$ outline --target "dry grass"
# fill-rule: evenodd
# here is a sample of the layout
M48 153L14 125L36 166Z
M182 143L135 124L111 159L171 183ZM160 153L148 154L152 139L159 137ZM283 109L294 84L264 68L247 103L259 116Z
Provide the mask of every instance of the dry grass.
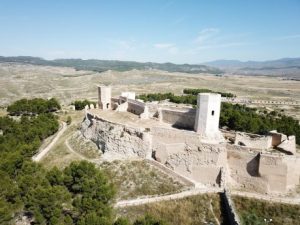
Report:
M278 225L293 225L300 224L300 205L292 205L276 203L269 202L255 199L251 199L243 197L237 196L233 196L233 200L235 204L236 209L240 217L241 222L245 225L256 224L258 225L262 224L266 224L265 219L270 222L267 224Z
M135 91L137 94L149 92L173 92L177 94L182 93L182 88L207 88L218 91L227 92L231 92L240 97L246 98L266 100L291 101L300 101L300 82L289 80L283 80L280 78L257 76L234 76L230 75L221 77L205 74L195 74L173 73L162 71L142 71L134 70L125 72L107 71L102 73L98 73L89 71L76 71L71 68L10 64L1 63L0 66L0 105L6 105L13 101L25 97L29 98L36 97L57 97L62 103L67 104L77 99L84 99L97 100L97 95L96 84L100 83L113 85L113 94L118 95L122 91ZM285 111L294 115L299 114L299 108L289 107Z
M192 196L185 198L181 199L148 204L123 208L118 209L117 215L120 216L127 217L131 222L147 213L157 218L161 218L171 225L191 225L214 224L218 224L217 220L222 224L222 218L220 198L218 194L205 194L203 195Z
M65 141L77 131L81 121L83 117L83 112L81 111L69 111L71 112L63 113L59 114L60 120L64 120L65 117L70 116L71 116L72 120L72 124L68 126L66 130L53 147L50 151L41 161L42 164L47 168L51 168L55 166L59 168L63 168L67 166L73 161L80 160L80 158L76 155L70 152L65 144Z
M77 131L71 136L69 140L69 144L72 148L75 151L82 155L88 159L100 159L101 155L101 150L99 149L98 148L96 144L90 140L83 137L80 131Z
M110 163L106 162L100 166L104 171L116 187L118 191L117 198L124 199L128 199L135 198L139 196L151 195L168 194L174 193L182 190L187 187L180 183L174 180L167 175L163 173L144 161L115 161Z
M7 113L6 109L2 108L0 108L0 117L6 116L7 114Z

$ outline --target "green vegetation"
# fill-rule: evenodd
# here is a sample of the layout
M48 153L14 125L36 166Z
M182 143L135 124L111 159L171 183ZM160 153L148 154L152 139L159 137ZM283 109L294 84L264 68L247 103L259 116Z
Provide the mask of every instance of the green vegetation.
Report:
M118 215L127 218L132 222L147 213L151 214L156 218L163 218L168 224L173 225L192 225L215 224L222 224L223 220L222 216L220 196L216 194L204 194L202 195L192 196L181 199L160 202L147 204L136 206L132 206L118 209Z
M179 104L179 103L196 105L197 103L197 96L191 95L187 95L177 96L172 93L152 93L148 94L142 94L136 97L139 99L146 101L160 101L164 100L169 99L169 101L175 103Z
M237 96L231 93L221 92L216 92L209 89L184 89L183 92L185 94L194 95L198 95L200 93L216 93L221 94L222 97L228 97L232 98Z
M273 203L265 201L254 199L244 198L246 197L233 196L233 200L235 204L236 209L240 217L240 219L243 225L250 225L254 224L261 225L268 223L274 225L283 225L281 224L290 225L299 224L300 218L300 205L291 205L279 203Z
M43 166L32 161L31 158L37 151L40 146L42 141L57 131L59 125L56 117L50 113L44 113L44 110L36 110L36 107L32 107L22 108L25 102L39 105L43 101L35 101L25 100L13 104L17 112L23 115L15 120L8 117L0 117L0 174L1 178L0 183L0 224L15 224L16 216L22 213L34 221L34 224L61 225L65 224L70 225L110 225L114 224L114 212L112 208L112 203L114 202L116 190L102 170L96 168L94 164L85 161L73 162L60 171L56 166L47 171ZM151 217L146 217L144 219L138 220L133 224L163 224Z
M56 132L58 129L58 122L56 117L50 113L42 113L35 116L22 116L19 121L14 120L8 117L0 117L0 129L2 133L0 137L0 173L1 177L0 194L0 224L13 224L13 220L15 215L20 212L24 212L34 219L35 224L91 224L90 221L94 221L94 224L112 224L113 220L112 214L111 203L115 194L115 190L103 173L92 164L84 161L72 163L62 171L54 168L47 172L42 166L31 161L31 156L35 154L42 140ZM15 108L20 112L32 115L45 110L40 111L33 107L21 108L24 102L29 102L34 104L43 102L26 100L12 104Z
M68 116L66 120L66 124L69 125L71 124L72 120L71 116Z
M57 131L59 127L59 123L54 115L47 113L49 114L41 114L35 117L22 116L19 121L14 120L8 117L0 117L0 129L4 133L0 137L0 158L2 159L0 165L3 165L3 169L7 170L10 168L11 170L15 169L5 166L4 167L5 160L13 156L10 154L14 154L13 158L21 160L20 164L25 158L29 158L35 154L43 139L53 134ZM15 171L6 171L11 174ZM14 163L18 163L17 161Z
M230 129L245 132L260 134L265 134L272 130L276 130L283 133L287 135L295 135L297 144L300 144L300 128L299 121L292 117L283 115L274 111L269 113L266 111L259 113L257 109L248 107L244 105L235 104L227 103L222 103L221 109L220 122L220 127L226 126ZM196 95L188 95L176 96L171 93L160 94L162 93L155 93L153 94L143 94L136 97L146 101L159 101L167 99L171 102L178 103L191 104L195 106L197 103L197 99ZM198 89L190 89L192 93L197 93ZM192 90L196 90L195 92Z
M75 105L75 110L80 110L85 109L83 108L87 105L93 104L94 106L95 107L96 107L96 103L85 99L86 100L80 101L82 100L77 100L73 103L71 103Z
M146 216L139 218L132 224L135 225L169 225L166 222L160 219L157 219L152 216L151 216L147 214ZM120 218L116 219L118 220L113 224L116 225L129 225L133 223L130 223L128 219L120 217Z
M265 111L266 112L257 112L257 109L248 107L244 105L226 103L222 103L220 119L220 126L226 126L233 130L261 134L265 134L272 130L276 130L283 133L287 135L295 135L297 144L300 144L300 128L299 121L289 116L281 115L274 111L269 113Z
M7 107L7 111L8 111L10 115L28 115L46 113L53 112L58 110L62 108L61 107L57 100L53 98L47 100L39 98L29 99L22 99L15 102L11 105Z
M221 92L217 92L207 89L184 89L183 92L186 95L177 96L172 93L158 93L142 94L136 97L145 101L160 101L168 99L171 102L179 104L179 103L196 105L197 103L197 95L200 93L216 93L221 94L222 97L236 97L234 94L230 93Z

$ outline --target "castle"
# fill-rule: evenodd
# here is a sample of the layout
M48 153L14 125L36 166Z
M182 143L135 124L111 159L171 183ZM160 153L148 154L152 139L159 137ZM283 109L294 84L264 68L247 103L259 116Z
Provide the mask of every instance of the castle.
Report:
M286 135L272 131L269 135L265 136L235 132L220 131L219 126L221 95L212 93L200 93L197 98L197 108L185 107L179 107L175 104L151 102L146 104L140 100L135 100L135 92L124 92L118 97L111 97L111 86L98 86L98 107L90 109L86 108L86 116L81 127L82 134L96 143L103 153L103 157L108 160L117 159L151 159L198 184L208 186L229 187L262 193L285 193L299 185L300 171L300 158L296 150L295 137Z

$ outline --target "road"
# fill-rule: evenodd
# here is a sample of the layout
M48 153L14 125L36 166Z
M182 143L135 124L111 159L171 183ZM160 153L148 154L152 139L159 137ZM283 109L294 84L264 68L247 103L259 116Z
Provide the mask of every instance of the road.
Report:
M32 157L32 160L37 162L39 161L48 153L58 140L65 131L67 128L67 126L65 122L62 122L62 126L60 130L58 132L55 137L44 149L40 150L37 154Z

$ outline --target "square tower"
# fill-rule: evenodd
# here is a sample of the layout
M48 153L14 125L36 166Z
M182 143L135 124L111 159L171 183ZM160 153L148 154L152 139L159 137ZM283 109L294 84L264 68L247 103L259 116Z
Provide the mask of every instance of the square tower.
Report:
M199 93L197 97L197 111L195 121L194 130L202 137L206 139L218 141L221 139L221 134L219 130L219 123L221 104L221 96L220 94L212 93Z
M100 109L105 110L111 109L111 87L109 86L98 86L98 104Z

